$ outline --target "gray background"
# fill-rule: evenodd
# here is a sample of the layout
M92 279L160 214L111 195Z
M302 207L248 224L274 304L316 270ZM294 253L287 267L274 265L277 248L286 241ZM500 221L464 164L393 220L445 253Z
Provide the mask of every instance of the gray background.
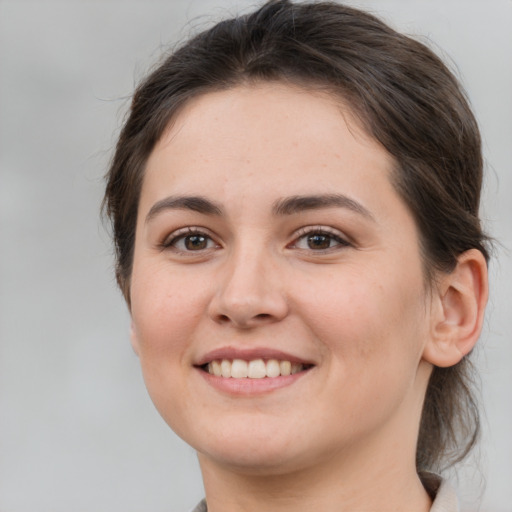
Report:
M111 250L108 236L98 217L103 174L133 86L159 55L164 45L254 2L229 0L149 1L0 1L0 512L161 511L185 511L202 496L201 480L193 450L177 439L155 412L145 391L136 359L128 340L129 317L113 281ZM403 31L434 41L448 61L455 61L481 124L488 172L482 213L488 229L502 243L492 264L492 299L478 354L486 413L480 456L469 461L459 474L459 491L467 510L477 510L476 500L480 498L482 512L512 511L512 362L510 291L512 284L511 238L512 136L512 0L364 0L350 2L375 11Z

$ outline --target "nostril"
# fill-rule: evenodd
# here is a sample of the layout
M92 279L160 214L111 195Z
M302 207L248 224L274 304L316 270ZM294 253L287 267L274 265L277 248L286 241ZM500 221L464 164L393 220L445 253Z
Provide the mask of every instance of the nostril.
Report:
M219 314L216 318L217 322L221 324L227 324L232 322L236 324L248 326L255 323L265 322L272 319L272 314L262 313L246 318L241 318L234 315Z
M271 316L270 314L266 314L262 313L255 316L256 319L259 319L264 320L270 318Z
M221 323L227 323L231 320L230 319L227 315L222 314L218 316L218 321Z

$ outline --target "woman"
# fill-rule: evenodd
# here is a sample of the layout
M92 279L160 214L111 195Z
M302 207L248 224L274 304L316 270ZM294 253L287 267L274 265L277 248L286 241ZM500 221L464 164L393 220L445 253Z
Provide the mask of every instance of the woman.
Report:
M432 473L465 457L478 435L478 414L469 387L469 355L479 336L487 297L487 251L478 216L482 161L478 127L456 79L429 49L361 11L332 3L311 4L272 0L250 15L224 21L180 47L138 86L109 171L105 205L113 223L117 258L117 278L132 314L132 345L139 356L148 391L160 414L176 433L197 450L207 497L195 510L217 512L246 510L427 511L456 510L456 499L448 484Z

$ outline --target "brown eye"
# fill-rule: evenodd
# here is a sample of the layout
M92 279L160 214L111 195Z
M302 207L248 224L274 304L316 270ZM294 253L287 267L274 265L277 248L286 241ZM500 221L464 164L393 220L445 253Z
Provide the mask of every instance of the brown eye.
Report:
M180 253L186 253L206 251L218 247L212 238L206 233L199 231L193 231L188 229L184 233L177 232L174 237L173 235L161 245L165 249L171 249Z
M307 237L307 244L310 249L317 250L323 250L327 249L331 247L331 242L333 242L333 236L329 235L317 233L316 234L312 234Z
M198 250L202 250L208 248L208 238L202 235L191 235L184 237L183 242L186 249L191 251Z
M338 232L331 232L327 230L328 228L317 229L317 228L309 229L308 230L304 229L301 235L295 241L292 246L298 249L320 252L324 251L340 249L350 246L350 243L345 240Z

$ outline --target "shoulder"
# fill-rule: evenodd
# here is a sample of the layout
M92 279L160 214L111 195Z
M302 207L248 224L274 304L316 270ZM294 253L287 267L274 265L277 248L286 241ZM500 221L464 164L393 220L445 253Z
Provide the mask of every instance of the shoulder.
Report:
M191 512L207 512L206 500L205 502L204 498L195 508L190 511Z
M426 489L433 498L433 503L430 512L459 512L458 500L455 491L448 481L435 474L429 473L423 473L421 477L422 482Z

